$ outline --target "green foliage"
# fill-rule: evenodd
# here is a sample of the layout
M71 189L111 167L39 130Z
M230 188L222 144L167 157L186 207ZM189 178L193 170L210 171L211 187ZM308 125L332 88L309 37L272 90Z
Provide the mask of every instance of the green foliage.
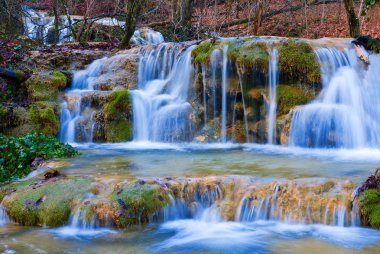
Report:
M107 142L119 142L128 141L132 139L131 114L131 104L130 95L128 90L119 90L121 91L116 91L111 94L108 101L104 106L103 110L104 110L105 121L106 137Z
M367 225L372 227L375 228L380 229L380 193L375 189L368 189L360 194L359 201L360 209L362 217L364 221Z
M365 0L364 3L361 14L361 16L366 16L369 9L373 6L378 2L380 1L378 0Z
M214 44L210 41L205 41L196 46L192 51L192 55L195 63L208 63L210 60L211 55L216 48L217 50L217 45Z
M10 197L4 201L4 205L11 218L22 225L29 226L35 226L42 225L55 227L63 225L68 221L73 203L74 200L82 198L85 193L89 191L91 184L89 179L85 178L64 179L64 178L56 181L47 182L41 185L32 184L28 185L18 186L18 183L12 186L16 191L10 195Z
M283 115L288 114L291 109L298 105L302 105L307 103L314 98L313 97L313 96L302 89L293 86L283 85L279 85L277 91L277 99L278 103L277 108L277 114L279 115Z
M31 164L37 156L44 160L54 158L72 157L78 154L76 150L68 144L64 144L54 137L43 134L35 133L31 133L19 138L13 137L7 137L0 133L0 182L4 182L17 179L26 175L31 171Z
M29 110L30 117L32 121L36 126L37 130L47 135L56 135L58 134L59 124L58 120L53 109L43 103L40 102L35 105L30 105Z
M376 39L374 39L370 37L367 43L366 48L369 49L375 53L380 54L380 41Z
M115 206L118 210L120 215L115 221L118 227L123 228L127 226L141 223L145 223L149 221L149 215L157 211L161 208L169 204L169 199L168 194L166 190L157 185L154 186L146 184L142 184L138 182L130 183L120 186L120 190L115 190L111 198Z
M302 80L306 78L308 82L320 82L320 67L316 57L312 48L310 45L304 42L297 42L290 40L279 47L279 68L282 74L292 77L297 81Z

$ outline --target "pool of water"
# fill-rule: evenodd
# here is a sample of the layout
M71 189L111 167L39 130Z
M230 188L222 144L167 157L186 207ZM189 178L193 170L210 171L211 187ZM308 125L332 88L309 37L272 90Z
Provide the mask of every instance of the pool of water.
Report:
M253 223L223 222L191 220L179 220L157 225L152 225L120 231L104 229L83 231L70 230L66 228L52 229L22 228L16 225L10 225L0 229L0 250L4 253L343 253L380 253L380 231L361 228L347 228L318 225L293 225L270 221L264 221Z
M91 144L78 146L82 155L76 158L67 160L68 165L61 169L67 174L80 175L105 175L141 177L184 176L227 175L234 174L273 178L316 177L366 177L373 172L380 164L380 150L365 149L361 150L315 150L274 146L225 144L214 144L204 145L196 144L174 145L151 143L123 143L121 144Z
M198 218L167 221L160 224L152 224L121 230L98 228L86 230L69 226L54 229L21 227L13 223L0 227L0 253L7 253L218 253L345 253L380 253L380 231L365 228L318 225L291 224L277 221L229 222L221 220L214 211L206 210L202 216ZM231 175L231 174L255 176L261 179L298 178L307 177L312 181L313 177L338 177L363 180L380 165L380 150L313 150L257 145L215 144L203 145L195 144L173 145L150 143L124 143L122 144L95 144L77 145L82 154L76 158L62 161L65 166L60 168L65 174L72 175L110 176L123 178L136 177Z

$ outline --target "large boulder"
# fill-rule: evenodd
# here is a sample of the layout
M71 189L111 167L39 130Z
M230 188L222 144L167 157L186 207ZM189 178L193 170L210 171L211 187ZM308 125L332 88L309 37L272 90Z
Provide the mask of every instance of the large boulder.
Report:
M31 76L25 83L27 89L28 97L29 101L57 101L59 91L65 88L68 84L66 76L62 72L56 71L46 71L42 72L39 72Z

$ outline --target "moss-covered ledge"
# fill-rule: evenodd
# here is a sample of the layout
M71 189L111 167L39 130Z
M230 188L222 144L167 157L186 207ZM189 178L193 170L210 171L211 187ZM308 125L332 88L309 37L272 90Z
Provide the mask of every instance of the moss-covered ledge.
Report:
M279 69L282 76L286 76L289 81L294 82L306 82L311 84L314 83L320 83L321 78L320 67L319 63L312 47L308 43L299 41L289 40L288 41L280 45L278 49L279 53Z
M6 186L1 187L0 192L2 197L5 196L3 204L9 216L16 222L25 226L49 226L54 227L64 225L69 219L75 200L82 198L84 194L90 190L91 182L88 178L62 177L58 177L47 180L33 179L21 182L16 182Z

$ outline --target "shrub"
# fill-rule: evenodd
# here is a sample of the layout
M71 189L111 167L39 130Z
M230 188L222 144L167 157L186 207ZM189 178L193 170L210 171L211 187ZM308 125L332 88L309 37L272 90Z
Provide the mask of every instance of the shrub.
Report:
M78 154L76 150L70 145L62 143L54 137L39 133L31 133L18 138L16 137L7 137L0 133L0 183L17 179L26 175L31 171L31 163L38 157L44 160L55 158L71 157Z

